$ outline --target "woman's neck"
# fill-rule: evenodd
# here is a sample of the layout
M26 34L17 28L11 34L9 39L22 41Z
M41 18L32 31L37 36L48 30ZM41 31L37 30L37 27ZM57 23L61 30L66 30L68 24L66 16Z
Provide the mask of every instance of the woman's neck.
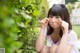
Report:
M60 34L60 28L56 28L58 29L54 29L54 31L51 36L52 40L55 42L57 42L61 39Z
M53 32L53 34L59 35L60 33L60 28L55 28Z

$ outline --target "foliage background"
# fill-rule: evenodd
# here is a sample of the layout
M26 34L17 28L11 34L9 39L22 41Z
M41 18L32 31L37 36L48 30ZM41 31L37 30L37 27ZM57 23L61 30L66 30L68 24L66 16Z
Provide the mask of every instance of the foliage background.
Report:
M45 17L47 14L48 9L48 5L46 0L0 0L0 48L5 48L5 52L8 53L36 53L34 46L35 48L35 41L37 36L39 32L38 26L39 28L39 24L38 20Z

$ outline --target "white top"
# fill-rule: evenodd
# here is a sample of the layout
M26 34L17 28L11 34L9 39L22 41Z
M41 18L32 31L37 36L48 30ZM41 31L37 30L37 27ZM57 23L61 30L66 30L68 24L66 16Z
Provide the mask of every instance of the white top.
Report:
M79 50L77 45L78 43L77 44L78 39L77 41L77 36L75 32L72 30L68 33L68 37L67 44L72 45L73 45L73 47L71 53L79 53ZM47 39L47 46L51 47L54 43L55 44L52 40L50 36L48 36ZM57 44L61 43L60 42L60 41L56 43ZM45 31L45 33L46 33L46 32Z

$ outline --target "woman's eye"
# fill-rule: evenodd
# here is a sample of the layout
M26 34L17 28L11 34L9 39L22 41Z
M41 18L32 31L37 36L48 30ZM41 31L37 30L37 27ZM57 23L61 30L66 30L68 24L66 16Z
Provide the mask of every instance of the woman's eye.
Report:
M53 18L53 16L51 15L48 16L51 18Z
M59 16L56 16L56 18L59 18Z
M53 18L51 15L50 18Z

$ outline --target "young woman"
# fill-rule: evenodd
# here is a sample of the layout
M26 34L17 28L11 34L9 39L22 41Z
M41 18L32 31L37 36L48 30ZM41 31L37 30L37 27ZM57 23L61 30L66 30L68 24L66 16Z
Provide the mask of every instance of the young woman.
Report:
M54 4L49 10L48 14L48 18L43 18L45 19L41 20L41 29L40 34L36 42L36 48L37 52L44 53L79 53L78 47L76 46L77 42L77 38L76 33L72 30L72 26L70 22L70 17L67 9L65 5L61 4ZM47 45L45 45L45 41L47 38Z

